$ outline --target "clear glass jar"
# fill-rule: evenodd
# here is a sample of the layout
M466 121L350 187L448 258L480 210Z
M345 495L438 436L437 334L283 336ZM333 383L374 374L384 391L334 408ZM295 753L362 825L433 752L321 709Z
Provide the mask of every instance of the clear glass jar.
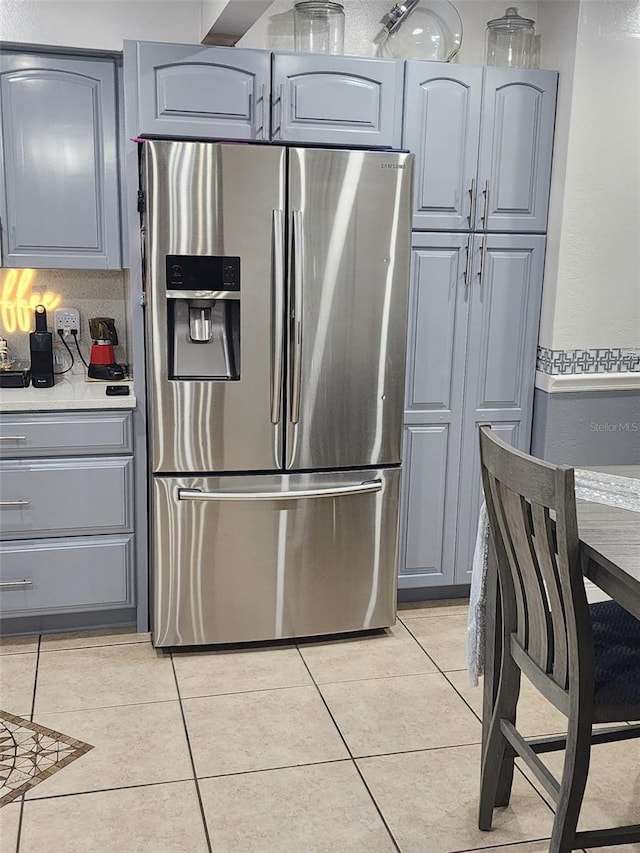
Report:
M294 8L294 30L295 50L299 52L309 52L331 54L342 54L344 50L344 9L341 3L333 2L321 2L321 0L305 0L305 2L296 2Z
M486 64L490 66L501 66L519 68L528 68L533 67L535 52L535 26L533 20L524 18L519 15L516 7L509 7L502 18L489 21L486 30Z

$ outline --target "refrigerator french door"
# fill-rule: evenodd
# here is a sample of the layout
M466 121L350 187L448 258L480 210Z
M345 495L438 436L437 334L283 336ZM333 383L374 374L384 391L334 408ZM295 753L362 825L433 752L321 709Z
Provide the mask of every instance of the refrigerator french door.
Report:
M152 536L153 638L159 646L235 642L359 630L393 624L395 617L395 563L401 451L407 297L409 275L412 159L409 154L164 141L145 142L147 333Z

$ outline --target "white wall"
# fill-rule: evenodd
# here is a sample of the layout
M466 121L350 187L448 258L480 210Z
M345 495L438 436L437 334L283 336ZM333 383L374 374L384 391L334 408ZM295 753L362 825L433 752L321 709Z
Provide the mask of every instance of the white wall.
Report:
M380 19L394 4L393 0L341 0L345 9L345 54L356 55L374 55L376 48L372 40L381 31ZM479 65L483 63L484 53L484 34L487 20L504 15L507 0L456 0L455 5L461 17L463 25L463 36L462 47L455 61L466 64ZM239 46L293 50L293 0L276 0L270 10L260 18L239 42ZM518 4L519 14L536 19L539 2L526 0Z
M640 347L640 0L584 0L580 3L572 91L563 95L562 133L566 136L566 150L557 152L567 163L557 162L554 177L552 214L549 225L550 252L545 277L540 344L554 349Z
M203 0L0 0L0 38L5 41L111 50L122 50L122 39L134 39L197 43L201 41L203 21Z

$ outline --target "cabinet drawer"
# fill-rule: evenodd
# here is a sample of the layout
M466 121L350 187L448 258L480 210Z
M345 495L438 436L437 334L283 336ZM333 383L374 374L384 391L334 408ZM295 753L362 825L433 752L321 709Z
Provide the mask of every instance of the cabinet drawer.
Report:
M102 458L92 459L26 461L3 462L0 466L0 530L3 539L80 535L92 533L119 533L132 530L132 457L115 459Z
M0 417L0 456L5 459L44 456L70 456L104 454L112 455L132 453L132 418L130 412L100 413L29 415L8 415Z
M133 554L133 536L86 537L7 543L0 546L0 613L5 616L30 615L61 612L119 608L132 605L134 601Z

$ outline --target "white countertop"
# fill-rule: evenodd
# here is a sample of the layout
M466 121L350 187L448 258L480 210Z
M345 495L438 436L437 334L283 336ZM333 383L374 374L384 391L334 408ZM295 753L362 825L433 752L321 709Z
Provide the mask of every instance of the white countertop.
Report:
M132 409L137 405L133 392L133 384L131 380L116 382L87 382L83 376L58 377L53 388L37 389L32 387L24 388L0 388L0 412L8 413L12 412L39 411L47 412L73 410ZM106 396L106 384L120 385L124 384L130 386L130 394L126 396Z

